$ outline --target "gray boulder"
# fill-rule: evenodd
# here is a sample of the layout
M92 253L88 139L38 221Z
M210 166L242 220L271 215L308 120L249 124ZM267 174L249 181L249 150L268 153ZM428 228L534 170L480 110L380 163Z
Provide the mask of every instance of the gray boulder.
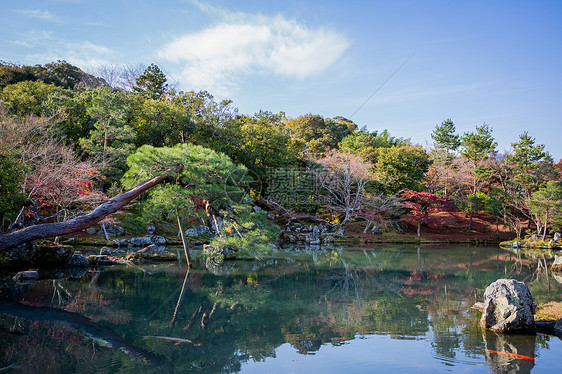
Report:
M197 228L195 227L189 227L189 228L185 230L184 234L188 237L194 237L199 236L199 232Z
M562 237L560 232L556 232L553 237L554 240L557 240L561 238Z
M528 288L524 283L513 279L499 279L488 286L485 291L484 296L484 309L480 323L484 327L499 333L525 331L534 330L534 312L536 305Z
M67 265L67 266L72 267L87 267L89 266L89 262L88 258L84 255L79 253L74 253Z
M134 237L130 239L129 246L134 247L146 247L152 244L155 244L159 246L162 246L166 244L166 240L165 238L161 236L150 235L146 235L143 237Z

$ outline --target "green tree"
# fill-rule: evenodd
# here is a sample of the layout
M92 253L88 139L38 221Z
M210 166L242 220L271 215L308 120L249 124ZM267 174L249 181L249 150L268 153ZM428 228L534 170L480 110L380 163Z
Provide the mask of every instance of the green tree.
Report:
M445 149L447 153L457 150L460 147L461 143L460 135L456 134L455 125L451 119L447 119L435 128L431 135L437 146Z
M554 220L559 220L562 213L562 182L558 181L550 181L537 191L533 192L527 203L530 208L530 212L537 227L538 235L542 234L542 239L545 240L549 224Z
M356 130L357 126L351 121L342 117L335 117L332 119L325 119L319 115L308 114L287 121L287 126L290 132L293 144L292 149L296 154L305 150L312 153L321 153L326 152L332 149L337 149L339 142Z
M492 135L492 130L488 125L484 124L480 126L476 126L476 132L468 132L463 135L461 139L461 148L460 152L466 162L460 167L470 194L470 213L468 230L472 230L472 222L475 206L477 203L477 194L482 188L484 184L489 183L491 177L494 171L491 166L494 161L496 151L497 143Z
M545 145L535 145L535 138L530 137L526 131L519 138L518 142L512 143L513 152L507 155L508 166L511 176L511 186L522 195L524 199L528 199L534 191L537 191L541 185L551 178L555 177L556 173L553 167L553 159L548 152L545 151Z
M132 128L125 124L126 106L126 93L118 91L114 92L110 88L104 87L94 89L84 92L88 97L88 104L87 111L88 115L95 119L94 129L90 131L89 137L80 139L80 146L87 154L94 155L101 155L101 161L102 171L105 175L107 184L118 181L121 177L125 169L124 161L129 154L131 154L135 147L134 142L136 134Z
M419 146L408 146L404 146L385 148L379 148L378 152L377 161L374 167L374 171L375 189L379 192L389 194L395 194L403 190L407 189L419 191L424 189L423 181L431 162L429 154Z
M224 152L232 158L234 162L240 163L249 169L260 182L266 183L271 170L275 168L281 168L295 166L297 161L297 155L290 152L290 136L287 130L281 123L277 115L262 115L252 117L246 116L238 116L227 124L225 131L230 134L231 141L225 143ZM264 192L266 186L262 186Z
M341 152L352 153L364 157L372 163L377 163L377 153L379 149L384 148L396 147L410 145L409 139L395 138L386 129L380 132L377 130L370 132L364 128L349 135L342 140L339 145L339 149Z
M0 227L3 228L5 214L12 212L21 206L25 198L25 197L21 190L20 185L24 180L25 170L22 164L6 154L4 154L2 149L0 149ZM0 233L2 232L1 228Z
M167 77L157 65L152 64L136 79L136 84L133 88L134 91L149 99L156 100L162 98L168 90Z

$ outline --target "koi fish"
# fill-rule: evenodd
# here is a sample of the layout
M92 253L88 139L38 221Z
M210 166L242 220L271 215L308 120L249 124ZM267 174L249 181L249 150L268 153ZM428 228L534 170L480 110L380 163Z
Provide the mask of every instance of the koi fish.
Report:
M488 350L488 352L494 353L501 354L509 356L514 357L521 359L531 360L535 361L535 358L534 358L527 356L511 353L505 352L501 352L492 350Z
M193 344L197 346L201 345L197 343L193 343L191 340L187 339L177 338L173 337L157 336L144 336L144 339L148 339L151 338L155 339L159 339L170 342L174 342L176 346L177 345L184 343L188 343Z

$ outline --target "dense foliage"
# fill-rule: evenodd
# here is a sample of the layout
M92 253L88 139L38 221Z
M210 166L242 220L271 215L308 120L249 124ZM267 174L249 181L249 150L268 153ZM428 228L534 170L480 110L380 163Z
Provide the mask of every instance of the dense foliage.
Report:
M526 132L512 145L513 151L503 155L498 154L491 126L484 124L462 135L456 133L455 123L449 118L436 126L432 134L433 147L421 147L406 139L393 137L387 129L370 131L343 117L326 118L310 114L293 118L263 110L253 115L241 115L230 100L217 101L208 91L179 92L171 87L164 72L154 64L137 72L106 68L98 70L105 78L88 74L63 60L45 65L21 66L0 62L0 129L2 133L0 178L2 230L6 230L23 206L35 207L35 219L46 216L62 219L163 170L182 162L186 167L175 183L160 186L149 193L137 208L147 220L166 220L180 212L184 220L200 213L203 199L217 210L212 214L225 217L259 200L282 211L330 214L330 220L341 225L362 218L371 224L375 218L390 228L397 228L396 219L408 212L417 218L423 210L418 199L427 194L442 207L452 205L470 213L470 231L474 212L486 212L521 235L524 223L544 236L550 230L558 227L562 212L551 196L558 196L560 171L547 151ZM238 228L247 226L248 216L242 216ZM249 230L244 234L232 234L248 238L256 233Z

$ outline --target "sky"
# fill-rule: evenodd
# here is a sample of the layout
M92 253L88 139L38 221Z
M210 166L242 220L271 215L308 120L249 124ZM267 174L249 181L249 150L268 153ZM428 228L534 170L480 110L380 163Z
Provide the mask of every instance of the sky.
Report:
M508 151L525 130L558 161L562 156L562 1L441 0L292 0L276 1L254 0L111 0L1 0L0 5L0 60L19 64L32 65L64 60L92 74L99 66L157 64L180 91L207 90L219 100L229 98L240 113L252 115L260 110L283 112L290 118L316 113L325 117L344 116L370 131L387 129L395 137L410 138L413 143L432 146L431 132L444 120L452 119L460 135L485 123L492 127L500 152Z

